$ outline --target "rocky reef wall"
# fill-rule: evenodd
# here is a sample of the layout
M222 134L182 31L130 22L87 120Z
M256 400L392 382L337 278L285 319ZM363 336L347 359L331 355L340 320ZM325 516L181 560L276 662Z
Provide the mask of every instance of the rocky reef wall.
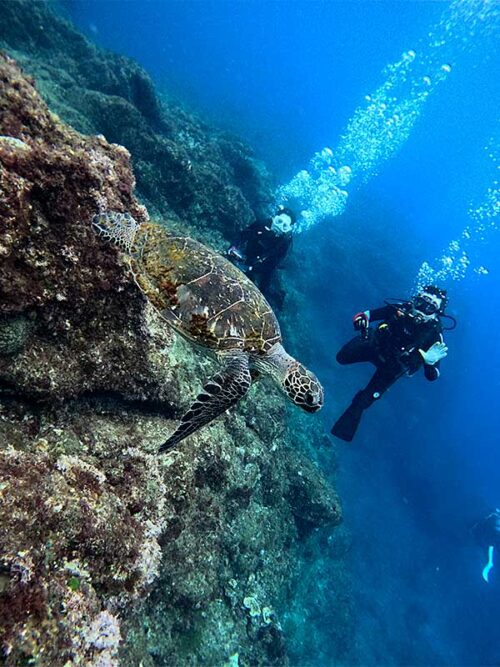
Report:
M138 290L120 253L95 236L89 221L102 209L129 211L140 221L149 215L136 196L134 172L142 159L119 143L113 143L84 105L67 106L63 113L86 134L82 134L56 116L79 92L96 89L104 105L129 105L129 130L146 126L152 143L164 132L165 118L147 76L128 60L102 55L63 21L50 15L44 3L18 1L1 4L10 21L1 23L0 38L11 54L0 57L0 665L69 665L286 665L290 657L286 620L293 609L297 579L304 573L308 547L327 536L341 518L338 498L319 470L302 452L320 440L306 418L293 423L282 398L266 382L258 383L238 409L190 438L167 457L155 453L213 365L170 331ZM227 215L232 197L217 180L223 203L196 180L195 199L184 210L166 182L174 177L165 162L165 180L150 186L161 189L152 210L164 212L163 223L216 241L231 232ZM238 186L224 155L223 140L191 118L219 163L212 173L211 162L202 163L209 179L221 173L244 203L234 224L244 224L257 208ZM229 152L236 150L252 165L248 152L231 139ZM150 204L144 186L137 191ZM37 91L43 89L51 110Z
M269 175L263 164L255 159L250 149L236 137L210 128L197 117L176 104L160 102L150 78L144 70L128 58L100 50L74 29L71 24L51 12L48 3L38 0L1 0L2 19L0 23L0 45L36 78L38 90L53 111L77 130L86 134L103 134L109 142L120 144L130 151L139 194L152 213L157 212L177 223L201 240L210 240L213 245L223 243L221 237L231 237L264 211L273 198Z

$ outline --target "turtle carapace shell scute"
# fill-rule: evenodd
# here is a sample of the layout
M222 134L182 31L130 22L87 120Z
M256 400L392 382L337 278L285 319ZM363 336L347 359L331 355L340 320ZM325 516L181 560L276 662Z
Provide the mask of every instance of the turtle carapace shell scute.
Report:
M279 325L269 304L253 283L225 258L191 238L171 236L161 226L146 224L138 229L131 258L131 265L137 284L159 312L180 334L199 345L217 351L241 350L254 355L263 355L282 340Z

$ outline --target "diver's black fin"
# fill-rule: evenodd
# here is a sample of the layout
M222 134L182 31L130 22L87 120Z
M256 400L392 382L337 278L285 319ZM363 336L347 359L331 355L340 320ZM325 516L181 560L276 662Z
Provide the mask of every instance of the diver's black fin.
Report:
M360 423L363 412L363 407L362 407L354 401L345 412L340 417L332 427L331 432L333 435L345 441L350 442L352 441Z

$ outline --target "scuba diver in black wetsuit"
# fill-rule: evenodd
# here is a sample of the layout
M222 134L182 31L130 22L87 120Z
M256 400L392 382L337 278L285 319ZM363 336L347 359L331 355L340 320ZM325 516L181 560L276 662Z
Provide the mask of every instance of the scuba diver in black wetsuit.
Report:
M242 232L227 253L228 258L252 280L266 297L272 301L280 309L284 298L284 292L275 286L270 286L275 271L288 253L292 245L292 233L296 218L295 214L289 208L279 207L274 216L267 220L255 222Z
M332 434L346 441L352 441L358 427L364 410L371 406L393 384L403 375L412 375L423 365L426 378L431 381L438 379L440 360L447 356L447 348L442 335L443 329L440 317L451 317L444 314L447 301L446 292L434 286L427 286L409 301L396 301L378 309L357 313L353 318L354 328L361 332L361 337L354 338L341 348L337 355L337 361L341 364L349 364L361 362L369 362L375 365L376 371L367 386L356 394L351 404L334 425L331 430ZM369 327L371 321L382 321L375 329Z
M475 524L472 528L471 531L477 543L485 552L488 560L482 571L482 576L485 581L489 583L490 570L494 567L494 556L495 550L500 551L500 509L497 508L483 519Z

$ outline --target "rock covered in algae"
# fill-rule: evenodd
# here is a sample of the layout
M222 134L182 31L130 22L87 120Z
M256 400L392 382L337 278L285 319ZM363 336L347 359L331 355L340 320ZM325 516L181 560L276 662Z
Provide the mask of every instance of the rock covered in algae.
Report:
M58 665L78 654L80 664L98 664L98 660L114 664L120 641L119 609L145 594L157 574L162 553L157 540L163 526L163 485L156 466L156 478L151 473L152 457L131 449L124 465L105 465L65 454L56 456L46 451L46 443L40 438L29 453L9 446L0 452L1 549L0 554L0 647L6 664L20 664L24 660L33 659L35 664Z
M49 3L38 0L14 0L2 3L2 20L0 24L0 46L12 55L36 78L41 92L51 108L75 128L87 134L103 134L108 141L121 144L131 152L140 194L153 209L174 220L199 238L222 242L221 236L234 237L235 232L252 222L256 214L261 215L272 200L271 180L264 166L253 156L250 148L228 133L217 132L196 116L170 101L160 100L147 73L132 60L98 48L75 30L73 26L52 11Z
M83 137L53 116L12 59L0 58L0 134L11 139L0 144L1 212L6 231L0 240L0 305L5 355L0 355L0 614L2 660L7 667L23 664L57 667L67 664L136 666L171 665L287 665L287 639L280 621L293 601L294 578L300 574L307 531L340 521L337 501L314 466L306 471L308 490L302 489L305 517L292 501L291 489L305 463L288 452L283 399L265 384L254 388L238 413L226 416L167 457L158 459L155 452L173 425L169 420L191 396L209 362L197 360L186 343L176 339L145 303L117 252L95 237L87 221L100 207L130 211L140 220L147 216L133 196L133 179L127 151L98 137ZM243 600L257 599L261 615L250 616Z
M116 253L102 244L88 224L95 211L110 207L129 210L141 220L146 218L146 211L133 196L134 181L128 153L123 147L109 144L101 137L85 137L61 122L47 109L31 82L7 56L0 57L0 216L2 223L0 242L0 380L33 397L64 398L88 391L116 391L145 396L162 384L164 397L168 398L168 387L177 388L170 375L157 376L161 366L151 358L172 337L163 326L155 331L147 325L143 300L131 282Z
M22 659L35 658L40 665L62 666L72 653L84 664L97 665L103 651L87 641L106 612L122 635L121 645L112 644L110 657L124 667L135 666L154 654L159 664L222 664L237 651L242 665L287 664L286 638L280 621L293 599L294 580L301 568L302 532L287 498L290 463L283 438L276 438L272 447L246 426L244 416L220 423L165 459L156 458L156 448L165 431L164 418L139 411L99 407L86 398L52 409L9 399L0 410L0 545L0 596L1 640L9 667ZM283 406L278 394L268 404L270 417L277 421ZM252 616L244 600L255 599L261 612Z
M338 498L327 481L319 474L316 466L306 457L297 450L287 449L287 497L297 524L301 530L306 531L325 525L337 525L341 521L340 503Z
M0 356L9 356L17 353L21 351L28 340L34 325L32 318L22 315L17 315L0 317Z

